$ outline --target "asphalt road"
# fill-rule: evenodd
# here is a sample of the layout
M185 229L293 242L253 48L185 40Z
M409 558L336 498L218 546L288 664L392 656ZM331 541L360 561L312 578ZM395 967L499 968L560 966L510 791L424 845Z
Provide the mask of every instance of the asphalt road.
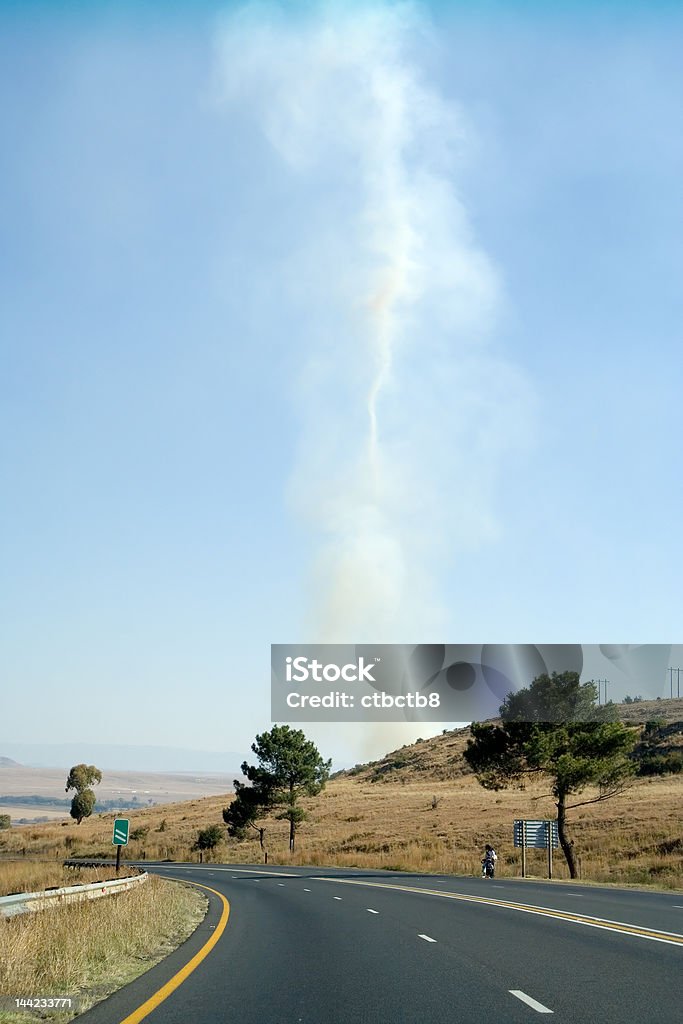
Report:
M679 1024L683 1019L683 895L504 879L495 880L354 870L220 865L147 865L149 870L209 887L210 907L205 921L187 942L144 976L78 1018L81 1024L188 1024L418 1024L529 1023L552 1012L555 1020L575 1024ZM179 985L177 974L220 931L212 948ZM230 902L227 924L225 904L219 893Z

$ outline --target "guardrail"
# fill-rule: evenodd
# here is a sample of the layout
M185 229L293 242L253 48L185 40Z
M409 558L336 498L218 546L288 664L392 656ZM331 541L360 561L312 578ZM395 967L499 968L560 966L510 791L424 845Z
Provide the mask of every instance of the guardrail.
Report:
M112 858L105 859L101 858L82 858L76 857L62 861L64 867L93 867L106 866L115 869L116 865L116 860ZM126 862L128 866L131 862Z
M23 893L0 897L0 916L9 917L28 912L33 912L68 903L88 899L94 899L128 890L147 881L148 877L147 871L137 875L105 881L46 890L41 892Z

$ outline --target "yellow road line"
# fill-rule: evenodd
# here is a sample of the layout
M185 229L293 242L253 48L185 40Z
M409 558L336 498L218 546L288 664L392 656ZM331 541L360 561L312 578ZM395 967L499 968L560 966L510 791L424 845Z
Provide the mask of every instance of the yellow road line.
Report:
M138 1024L146 1017L177 989L206 957L217 943L226 927L231 909L228 900L218 891L209 887L196 882L188 882L215 894L222 901L223 907L220 919L212 936L191 959L175 975L134 1011L121 1022L121 1024ZM187 879L171 879L185 882Z
M632 935L683 947L683 935L639 927L620 922L570 913L548 908L499 900L492 898L385 883L327 877L318 880L365 886L421 894L433 895L438 897L495 906L548 917L617 932L623 934Z

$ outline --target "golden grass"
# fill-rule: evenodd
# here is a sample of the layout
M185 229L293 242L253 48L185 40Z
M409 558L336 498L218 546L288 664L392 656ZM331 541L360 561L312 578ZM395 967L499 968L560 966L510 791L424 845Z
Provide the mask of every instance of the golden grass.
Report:
M287 823L266 821L266 841L270 862L387 868L432 872L477 873L484 842L492 841L499 853L499 875L521 874L520 851L512 847L513 818L553 818L556 809L542 784L528 785L524 791L510 790L492 793L482 789L471 775L456 780L371 783L348 777L332 780L320 797L304 802L311 817L301 828L292 860L287 849ZM569 830L579 859L582 878L593 881L654 884L683 889L683 779L677 776L642 780L620 797L570 811ZM191 848L199 828L221 820L221 811L229 796L144 810L134 821L151 826L147 838L126 848L127 858L199 860ZM64 845L59 829L47 824L32 829L33 840L17 839L18 828L5 834L7 847L23 843L42 857L64 857ZM110 855L111 822L95 819L80 826L78 851ZM258 862L264 859L256 840L223 842L205 861ZM528 872L543 876L546 868L543 851L528 851ZM555 876L568 877L560 850L555 853ZM153 832L155 820L167 819L165 833Z
M521 875L521 852L512 845L512 825L514 818L554 818L555 806L542 785L495 793L483 790L473 778L464 777L456 784L441 782L388 785L360 785L349 779L336 780L312 807L312 819L302 827L294 855L290 860L281 824L275 841L276 824L266 833L272 863L333 864L414 871L477 874L485 842L492 842L499 854L499 875ZM680 779L659 779L637 783L631 791L609 801L582 807L570 812L570 834L575 843L582 878L595 881L662 885L669 888L683 887L683 823L680 812L683 787ZM546 876L546 852L528 851L528 874ZM258 859L258 846L254 843L235 844L234 859ZM554 877L570 877L560 850L554 854Z
M99 900L68 905L0 921L0 995L80 995L83 999L81 1011L141 974L183 941L197 926L205 914L207 903L205 896L192 887L151 876L146 883L129 892ZM27 1014L0 1013L0 1022L27 1021ZM68 1021L74 1014L59 1012L49 1018L55 1021Z
M478 873L484 842L493 842L499 854L498 874L520 875L522 857L511 841L514 818L555 818L556 810L545 783L528 784L525 790L485 791L465 769L462 754L470 730L464 729L429 739L388 755L376 766L332 779L321 796L304 802L310 816L298 833L295 854L289 858L287 823L266 820L266 843L271 863L355 866L467 874ZM683 888L683 776L640 778L627 793L607 801L569 811L569 833L574 842L583 880ZM124 850L125 858L199 860L191 848L199 829L222 821L221 811L232 797L227 795L131 811L131 829L148 829L147 834ZM0 853L55 859L81 852L112 857L111 835L113 814L96 816L79 826L74 823L27 826L0 833ZM245 842L225 841L204 861L257 862L264 860L255 835ZM546 871L544 851L528 851L528 872L543 877ZM561 852L555 854L555 877L569 877ZM596 795L589 790L576 800Z

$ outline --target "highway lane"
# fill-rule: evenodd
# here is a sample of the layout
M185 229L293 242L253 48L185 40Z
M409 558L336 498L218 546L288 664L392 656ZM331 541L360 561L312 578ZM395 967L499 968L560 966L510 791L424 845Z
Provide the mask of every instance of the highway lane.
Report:
M152 1024L173 1024L190 1020L244 1024L361 1024L467 1023L490 1017L513 1023L552 1013L557 1021L623 1022L630 1019L656 1024L680 1022L683 1010L683 910L676 909L681 895L503 880L498 881L366 871L219 865L146 865L161 874L195 881L225 895L230 902L230 919L215 947L180 986L144 1018ZM221 898L211 893L211 910L200 932L165 962L79 1019L86 1024L108 1024L123 1021L187 961L218 925ZM513 909L521 905L622 922L628 926L672 933L668 942ZM498 903L472 901L479 896Z

